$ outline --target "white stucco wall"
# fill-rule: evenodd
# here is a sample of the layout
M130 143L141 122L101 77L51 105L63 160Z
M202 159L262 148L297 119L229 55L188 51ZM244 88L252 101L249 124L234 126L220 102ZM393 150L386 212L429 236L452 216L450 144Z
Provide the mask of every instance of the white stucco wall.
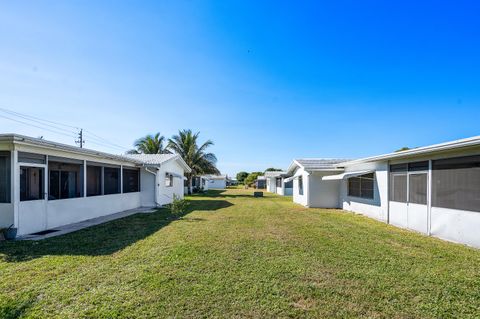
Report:
M304 195L300 194L299 187L299 180L300 179L296 178L293 180L293 200L294 202L302 205L308 207L308 203L309 183L309 174L306 172L301 168L294 172L294 174L300 175L301 174L303 181L303 194Z
M431 207L431 235L451 241L465 244L480 248L480 237L479 233L480 225L480 212L475 212L435 207Z
M0 203L0 228L3 228L8 227L14 223L13 204L9 203Z
M18 235L28 234L90 219L111 214L122 211L137 208L141 206L140 191L134 193L116 194L97 196L66 199L46 201L46 200L27 201L19 203L19 224Z
M276 189L275 178L271 177L267 177L267 191L272 193L276 193Z
M209 189L225 189L226 187L226 180L224 179L218 180L220 179L212 179L208 181L207 180L208 188Z
M345 172L367 170L375 170L374 195L374 199L366 199L348 196L348 181L345 179L340 182L340 199L341 207L345 210L365 215L372 218L386 222L388 217L387 215L388 209L388 163L384 160L383 162L367 163L352 165L345 168Z
M340 182L337 180L322 180L323 176L338 174L340 172L312 172L310 175L308 180L309 184L309 190L310 194L309 201L309 207L324 208L340 208L339 199L339 188Z
M158 171L157 176L158 193L157 198L159 205L165 205L171 203L173 200L174 193L178 198L184 198L184 180L180 178L176 177L173 178L173 186L167 187L165 183L165 176L166 172L173 173L184 176L184 170L175 160L171 160L161 165Z

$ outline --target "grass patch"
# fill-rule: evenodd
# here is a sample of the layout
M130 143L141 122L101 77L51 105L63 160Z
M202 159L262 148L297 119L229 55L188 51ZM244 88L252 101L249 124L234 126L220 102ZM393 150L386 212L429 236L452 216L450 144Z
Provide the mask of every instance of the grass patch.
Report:
M217 191L191 196L191 203L185 216L173 217L164 209L152 214L139 214L62 236L37 242L0 242L0 318L125 318L166 317L292 317L447 318L474 318L480 315L480 251L403 230L357 215L338 210L306 209L291 203L291 199L268 194L263 198L252 198L253 190L230 189L224 192Z

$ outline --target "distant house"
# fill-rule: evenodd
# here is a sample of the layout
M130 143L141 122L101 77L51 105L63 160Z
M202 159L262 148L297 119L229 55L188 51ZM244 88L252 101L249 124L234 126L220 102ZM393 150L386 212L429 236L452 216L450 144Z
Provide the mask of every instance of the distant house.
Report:
M336 207L362 214L402 228L407 228L424 234L470 245L480 247L480 147L480 136L349 161L339 162L334 161L321 168L319 173L308 168L308 162L296 161L290 167L289 172L294 173L294 201L309 207Z
M344 159L334 159L313 158L309 159L297 159L292 162L287 170L290 177L286 180L293 183L293 189L292 193L294 202L301 204L308 207L312 207L335 208L339 206L338 199L339 185L334 183L330 183L322 180L323 176L331 175L344 170L337 167L339 163L347 161Z
M258 176L255 182L255 188L258 189L266 189L266 177L264 176Z
M164 205L171 202L174 194L183 198L183 175L191 170L178 155L151 155L120 156L15 134L0 134L0 227L7 227L13 224L18 230L18 235L31 234L81 221L141 207L154 207Z
M286 180L290 176L288 172L280 171L265 171L266 185L267 191L278 194L284 196L291 196L293 192L293 184L291 180Z
M225 175L204 175L202 176L206 181L206 186L205 190L212 189L226 189L227 180L227 176Z

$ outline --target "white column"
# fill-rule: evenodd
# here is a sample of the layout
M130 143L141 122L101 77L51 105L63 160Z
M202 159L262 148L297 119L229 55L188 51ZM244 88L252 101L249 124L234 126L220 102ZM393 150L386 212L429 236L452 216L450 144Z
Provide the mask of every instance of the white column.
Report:
M431 217L432 197L432 160L429 160L429 165L427 179L428 179L427 186L427 234L431 236Z
M120 193L123 193L123 165L120 165Z
M86 160L83 160L83 168L84 166L83 173L83 197L87 197L87 167Z
M20 169L18 163L18 151L13 149L12 153L11 174L12 191L11 194L11 200L13 204L14 218L14 227L19 227L19 215L20 193Z

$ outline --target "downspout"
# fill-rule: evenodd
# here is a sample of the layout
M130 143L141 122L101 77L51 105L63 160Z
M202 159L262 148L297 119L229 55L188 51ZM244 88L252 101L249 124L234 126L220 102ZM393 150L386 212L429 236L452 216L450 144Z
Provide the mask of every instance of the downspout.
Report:
M157 176L157 172L154 172L148 169L150 168L144 165L145 170L149 173L150 173L155 176L154 191L154 201L157 207L159 207L161 206L158 201L158 187Z

